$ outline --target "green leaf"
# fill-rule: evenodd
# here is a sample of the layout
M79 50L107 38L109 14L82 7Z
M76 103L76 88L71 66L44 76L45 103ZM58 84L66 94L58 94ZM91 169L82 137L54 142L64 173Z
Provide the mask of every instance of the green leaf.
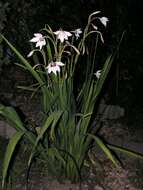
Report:
M64 166L66 163L64 159L60 153L60 151L55 147L51 147L53 148L49 148L48 153L50 157L56 157Z
M14 152L16 148L16 146L21 138L24 134L24 132L19 131L15 133L10 140L8 145L6 151L4 159L2 174L2 188L4 188L5 181L8 173L9 165L10 167L10 162L14 153Z
M52 59L52 55L51 48L49 44L49 42L46 47L47 47L48 59L50 62Z
M37 73L26 59L22 56L20 52L18 51L17 50L3 35L0 35L9 46L14 52L26 67L31 73L36 80L41 84L39 85L43 85L43 82Z
M50 133L52 140L55 138L56 138L55 135L55 127L61 117L63 113L64 112L58 112L54 115L54 119L52 124Z
M11 125L13 127L18 131L24 132L26 137L31 143L32 144L36 143L35 142L35 138L36 139L35 135L33 134L29 131L27 130L29 129L26 129L20 118L14 108L8 106L4 106L0 104L0 115L2 115Z
M48 101L46 96L45 96L47 88L46 89L45 80L44 82L38 73L37 73L31 65L22 55L7 39L2 35L0 33L0 35L3 39L9 46L18 57L21 61L23 64L25 69L29 70L29 71L32 75L38 82L41 88L43 95L43 103L44 101L43 105L48 105L47 104ZM42 107L44 108L44 112L47 113L47 108L46 106ZM46 101L46 104L45 103Z
M105 143L98 137L94 135L90 134L87 135L91 137L92 137L103 151L107 156L113 163L116 167L118 166L117 161L111 152L107 145L105 145Z
M105 63L101 72L101 75L99 79L96 84L96 91L94 99L95 100L98 96L102 88L108 73L109 73L112 63L114 59L114 57L115 56L112 55L108 56L108 57L105 62Z
M20 89L28 91L33 91L31 92L35 91L35 88L26 86L15 86L19 89Z
M107 76L110 70L112 64L119 50L120 45L124 36L125 31L124 33L123 31L123 33L116 49L114 53L113 54L108 56L104 64L103 68L101 72L101 75L98 81L97 80L96 88L96 92L94 100L95 99L96 99L100 92Z
M4 118L8 120L16 130L26 131L25 130L25 128L20 118L14 108L7 106L3 106L1 103L0 105L0 115L4 116Z
M33 155L38 144L41 138L42 140L43 136L49 127L53 128L50 130L52 130L51 134L53 137L54 133L54 128L62 114L62 112L58 111L60 112L54 112L49 116L48 117L45 123L41 128L39 132L38 136L33 147L28 163L28 165L30 165L32 160Z
M20 67L25 70L28 70L27 67L19 63L13 63L16 65Z
M61 111L56 111L58 112L53 112L47 119L44 125L41 129L39 134L37 138L37 142L41 139L46 131L51 125L52 121L53 123L52 127L54 127L58 121L63 112Z
M111 149L119 152L124 153L130 156L138 158L143 159L143 153L141 154L142 153L138 153L128 149L114 145L111 145L107 144L107 146Z

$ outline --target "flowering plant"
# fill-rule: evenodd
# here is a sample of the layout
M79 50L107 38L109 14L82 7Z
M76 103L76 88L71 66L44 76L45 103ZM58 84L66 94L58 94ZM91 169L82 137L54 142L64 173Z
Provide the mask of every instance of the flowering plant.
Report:
M30 42L35 44L35 48L31 50L27 57L30 61L32 57L37 62L33 65L18 52L15 48L5 37L1 35L4 40L20 59L22 64L17 64L21 67L30 72L37 82L36 84L29 87L25 87L25 89L32 89L34 93L39 92L42 97L41 101L42 105L43 121L39 127L35 127L33 131L29 130L21 120L14 108L0 105L0 114L6 118L17 131L11 139L8 145L4 161L2 186L3 186L7 176L10 163L16 147L20 140L25 139L32 145L31 153L28 164L30 166L34 158L40 159L48 166L48 170L64 177L77 181L81 179L81 172L86 160L90 158L89 154L90 148L94 146L94 141L101 147L104 152L113 163L117 166L117 161L109 149L115 147L106 145L96 134L97 130L94 124L94 111L96 101L109 71L115 55L109 55L104 64L102 69L96 71L95 63L97 44L100 39L104 43L103 37L96 24L96 20L98 20L106 27L108 20L106 17L102 17L96 16L101 12L97 11L90 15L86 26L83 30L80 28L70 31L65 31L62 29L54 32L48 24L42 29L40 33L35 33ZM40 60L36 57L38 52L41 54Z

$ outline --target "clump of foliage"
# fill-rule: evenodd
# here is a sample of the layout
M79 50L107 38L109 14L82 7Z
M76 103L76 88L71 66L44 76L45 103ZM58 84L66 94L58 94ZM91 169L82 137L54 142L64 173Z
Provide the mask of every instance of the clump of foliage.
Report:
M39 160L47 166L48 170L58 176L62 176L73 181L77 181L81 180L81 174L87 159L90 159L89 152L96 142L110 160L118 167L118 161L111 151L113 149L127 153L130 152L114 146L110 146L104 143L97 133L97 129L94 121L95 117L95 106L100 93L115 56L114 54L108 56L100 70L96 70L96 56L98 44L99 41L104 43L103 37L97 23L100 22L105 28L109 19L101 15L100 11L96 11L89 15L87 23L84 29L79 28L66 31L60 28L60 29L54 32L52 28L47 24L39 33L35 33L30 42L35 43L36 47L32 49L28 55L28 59L33 56L32 62L28 60L1 34L2 38L17 55L21 62L17 64L22 68L29 71L37 82L28 87L22 87L23 89L33 91L33 95L39 91L41 98L42 111L43 115L43 120L40 126L36 127L32 130L23 122L14 108L8 106L0 105L0 114L7 119L16 130L16 132L10 140L5 155L3 167L3 174L2 187L4 187L5 181L8 176L9 167L17 145L20 141L25 140L26 146L31 147L31 152L28 164L29 168L33 160ZM135 153L131 153L132 155L136 155Z

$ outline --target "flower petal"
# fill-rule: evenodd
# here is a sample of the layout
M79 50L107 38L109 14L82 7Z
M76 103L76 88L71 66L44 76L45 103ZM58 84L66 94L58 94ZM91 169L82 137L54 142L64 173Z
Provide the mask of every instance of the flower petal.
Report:
M34 36L36 37L34 37L29 41L32 42L36 43L36 47L40 47L40 51L42 48L42 46L46 45L46 41L44 36L40 33L35 33Z
M68 36L72 36L73 35L69 32L65 31L62 32L66 33L64 35L68 37Z
M30 51L28 55L27 56L27 57L31 57L33 55L34 51L32 51L34 50Z
M54 61L50 62L46 68L48 70L48 74L50 74L52 71L56 76L58 71L59 73L60 71L60 66L64 66L65 65L61 62L52 62Z
M40 33L34 33L34 37L35 36L39 38L43 37L44 36Z
M68 36L69 37L73 35L69 32L67 31L63 31L62 29L53 33L57 36L57 40L58 38L63 44L64 40L68 40Z
M95 75L97 78L98 79L99 79L101 74L101 70L98 70L95 74Z
M40 39L36 37L35 37L31 39L30 42L36 42Z
M99 18L102 24L106 27L107 26L107 22L110 20L106 17L103 17Z
M58 38L58 40L59 38L62 43L63 43L65 38L66 37L62 34L64 33L59 33Z
M61 62L54 62L59 66L64 66L65 64Z
M56 34L54 35L59 35L60 31L60 30L52 33Z

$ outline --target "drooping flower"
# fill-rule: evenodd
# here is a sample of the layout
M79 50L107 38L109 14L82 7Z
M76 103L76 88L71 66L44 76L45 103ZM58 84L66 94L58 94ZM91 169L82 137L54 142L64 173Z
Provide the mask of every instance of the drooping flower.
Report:
M31 50L27 56L28 58L32 56L34 52L32 49L32 52Z
M72 32L76 35L75 36L77 40L79 38L81 33L82 33L82 30L80 28L75 30Z
M98 79L99 79L101 74L101 70L98 70L95 74L95 75L97 78Z
M99 28L97 26L92 23L91 24L94 30L97 30Z
M73 35L71 33L67 31L64 31L61 29L53 33L57 36L57 40L58 38L63 44L64 40L68 40L68 36L69 37Z
M31 42L36 43L36 47L40 47L40 51L42 48L42 47L46 45L46 41L44 36L40 33L35 33L34 36L30 41Z
M99 19L104 26L106 27L107 26L107 22L110 20L106 17L102 17L100 18L99 16Z
M52 71L56 76L58 71L60 74L60 66L64 66L65 65L61 62L52 62L54 61L50 62L46 68L49 75Z

